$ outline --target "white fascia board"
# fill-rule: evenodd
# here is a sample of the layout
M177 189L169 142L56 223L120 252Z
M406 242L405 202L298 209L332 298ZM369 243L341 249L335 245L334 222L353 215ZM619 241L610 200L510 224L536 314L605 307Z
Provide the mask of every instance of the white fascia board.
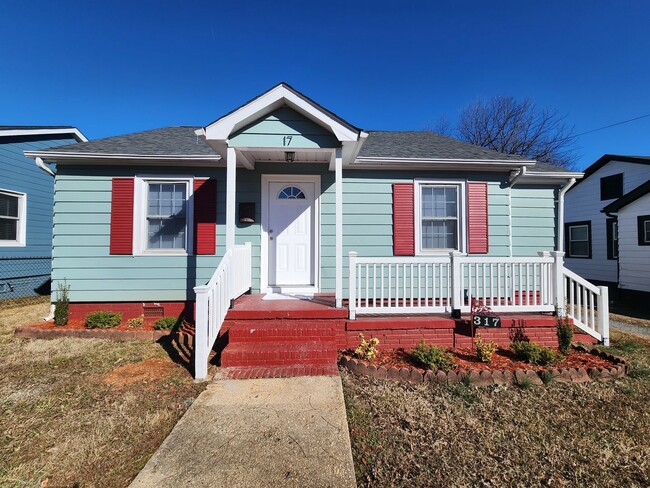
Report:
M26 129L4 130L0 130L0 137L40 135L52 135L69 134L73 135L78 142L86 142L89 140L76 128L61 128L59 129Z
M41 158L44 160L60 163L94 160L109 161L123 160L138 161L152 161L156 162L165 161L220 161L222 158L218 155L145 155L123 154L80 153L45 151L24 151L25 156L33 158Z
M536 160L511 160L489 159L463 159L439 158L435 159L421 158L408 158L386 157L360 157L355 160L355 164L376 163L393 163L406 164L410 163L419 164L469 163L476 164L497 164L511 166L517 168L524 166L535 166Z
M442 159L436 160L414 159L382 158L358 158L348 166L360 169L387 169L410 170L433 170L431 169L460 170L501 171L518 170L523 166L532 166L535 162L521 162L490 160L462 160Z
M198 130L196 135L205 135L206 139L227 140L232 133L251 123L258 118L285 104L332 131L339 141L358 141L359 132L347 126L321 110L295 92L282 85L279 85L265 94L206 127L201 134Z

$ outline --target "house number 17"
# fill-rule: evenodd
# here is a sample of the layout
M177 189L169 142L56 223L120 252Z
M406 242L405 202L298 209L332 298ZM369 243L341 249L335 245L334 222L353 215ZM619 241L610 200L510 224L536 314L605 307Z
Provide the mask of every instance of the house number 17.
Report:
M285 147L290 145L292 138L292 136L284 136L283 139L283 146L285 146Z

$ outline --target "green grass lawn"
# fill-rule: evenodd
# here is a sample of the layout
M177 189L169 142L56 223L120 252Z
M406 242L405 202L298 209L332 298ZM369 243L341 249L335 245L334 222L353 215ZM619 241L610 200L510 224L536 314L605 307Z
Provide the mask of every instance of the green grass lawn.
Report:
M116 342L92 339L27 340L14 338L13 333L16 326L35 322L48 313L48 302L0 310L0 356L2 360L2 373L0 377L0 487L63 486L123 487L129 484L167 435L195 397L203 390L204 385L194 383L188 370L173 362L160 344L148 342ZM117 368L123 368L116 374L110 375Z
M358 486L388 487L393 486L650 486L650 343L636 336L614 333L609 351L631 360L633 367L627 378L613 382L591 382L583 384L552 383L545 387L496 386L480 388L460 384L452 386L414 385L342 374Z

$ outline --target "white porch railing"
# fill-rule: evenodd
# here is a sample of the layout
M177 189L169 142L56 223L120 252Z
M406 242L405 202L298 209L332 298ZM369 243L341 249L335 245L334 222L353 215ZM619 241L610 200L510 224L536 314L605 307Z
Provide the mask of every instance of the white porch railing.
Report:
M207 377L208 360L210 352L216 340L232 300L241 295L251 288L251 244L247 243L227 250L215 272L208 283L194 288L196 295L196 322L194 344L194 375L196 379L202 379Z
M572 319L575 326L594 337L605 345L609 346L609 307L608 288L604 286L595 286L570 270L563 268L563 281L566 304L565 314Z
M349 315L351 319L363 314L422 314L458 311L470 312L473 301L478 300L496 312L551 312L556 310L563 315L565 303L568 308L566 312L578 327L604 343L608 338L608 317L607 288L597 288L563 266L563 252L541 252L535 257L482 257L464 256L457 252L451 252L448 256L424 257L358 257L356 252L349 252Z

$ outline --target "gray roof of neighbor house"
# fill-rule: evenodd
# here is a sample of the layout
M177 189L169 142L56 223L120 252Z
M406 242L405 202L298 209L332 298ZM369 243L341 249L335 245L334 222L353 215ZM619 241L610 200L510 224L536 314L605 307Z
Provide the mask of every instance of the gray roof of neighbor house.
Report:
M15 130L29 130L50 129L73 129L76 127L70 126L8 126L0 125L0 131Z
M501 153L442 135L427 131L402 131L398 132L378 131L369 131L369 135L359 154L359 158L384 158L438 160L460 160L530 162L531 160L520 156ZM173 126L101 139L53 148L41 152L61 154L67 153L84 154L149 156L218 156L213 149L195 135L196 126ZM544 163L537 163L531 170L535 172L568 172L568 170Z

